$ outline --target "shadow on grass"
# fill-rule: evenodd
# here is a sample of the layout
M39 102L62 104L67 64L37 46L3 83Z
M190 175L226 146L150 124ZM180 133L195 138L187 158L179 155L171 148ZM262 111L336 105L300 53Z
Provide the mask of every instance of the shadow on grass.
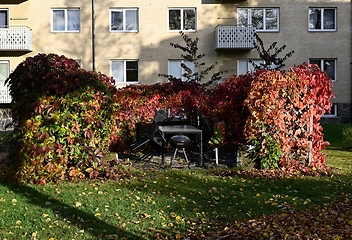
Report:
M193 174L193 171L179 171L175 170L164 175L159 174L157 178L150 176L149 180L128 185L129 189L148 193L157 192L160 198L164 198L166 208L162 210L168 215L174 214L191 219L196 219L197 227L203 227L207 228L207 225L217 222L232 222L247 218L251 218L276 213L285 213L291 209L307 209L312 205L320 205L331 202L335 198L340 198L343 192L348 192L352 191L352 187L348 183L348 179L343 181L336 181L327 177L318 178L286 179L264 178L258 179L254 177L244 178L235 174L229 178L217 177L210 172L201 175ZM170 229L169 234L176 234L176 229ZM190 226L186 226L187 230L193 227L191 222ZM144 188L143 185L148 185L148 188Z
M50 210L61 217L70 221L74 225L79 225L86 232L98 239L101 238L105 239L110 235L112 240L115 235L122 236L120 235L126 236L130 239L142 239L142 238L127 232L116 226L110 224L101 219L100 219L93 215L61 202L61 201L51 198L50 205L46 204L50 196L37 191L37 190L28 186L4 182L0 182L1 185L5 186L16 194L20 195L26 198L29 204L35 205L41 208ZM75 216L79 216L84 219L89 220L88 222L82 222L78 220ZM93 225L98 227L93 227Z

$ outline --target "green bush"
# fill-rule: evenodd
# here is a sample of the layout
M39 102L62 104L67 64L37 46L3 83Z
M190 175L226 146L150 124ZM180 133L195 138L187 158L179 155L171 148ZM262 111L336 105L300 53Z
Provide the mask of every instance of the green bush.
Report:
M349 126L345 126L342 131L342 133L344 140L348 145L350 147L352 147L352 126L348 125Z
M16 179L21 182L38 183L43 184L52 181L62 180L68 178L83 178L90 175L87 169L101 165L101 159L104 153L108 151L112 122L113 102L109 88L112 89L112 79L99 73L89 72L80 68L74 60L54 54L39 54L22 62L9 77L8 81L10 88L10 93L12 97L12 106L14 125L14 130L12 144L12 150L10 154L12 166L16 167Z

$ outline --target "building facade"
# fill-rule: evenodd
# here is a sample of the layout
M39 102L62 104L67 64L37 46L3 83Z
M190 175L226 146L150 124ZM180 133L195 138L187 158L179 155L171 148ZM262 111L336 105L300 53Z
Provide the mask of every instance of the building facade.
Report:
M268 47L274 42L278 42L278 46L286 45L285 53L293 50L294 54L285 62L286 68L306 62L315 63L328 73L334 82L334 92L336 96L331 114L327 114L323 120L331 122L348 122L352 119L350 113L352 96L351 75L351 58L352 54L351 43L351 0L300 0L296 1L284 0L146 0L141 1L121 0L0 0L0 103L5 109L11 101L7 88L3 84L10 72L27 57L33 56L39 53L54 53L76 59L84 69L98 71L115 78L117 88L129 84L150 84L166 81L160 74L172 74L178 76L182 74L181 61L181 51L170 46L170 42L184 44L179 32L182 31L192 38L199 38L199 52L205 54L204 61L208 66L217 62L214 71L223 70L227 71L224 77L245 72L252 69L249 60L260 62L258 54L253 47L254 35L255 31Z

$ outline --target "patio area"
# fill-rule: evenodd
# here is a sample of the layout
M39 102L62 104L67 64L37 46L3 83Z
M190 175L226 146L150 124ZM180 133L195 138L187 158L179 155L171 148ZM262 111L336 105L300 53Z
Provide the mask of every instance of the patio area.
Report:
M130 162L132 165L134 167L145 170L162 169L186 169L188 168L193 170L198 169L223 168L229 168L238 167L242 165L242 158L229 153L219 151L218 160L216 162L215 155L215 150L206 151L203 156L203 163L202 167L199 163L199 153L195 152L191 153L187 152L187 155L190 163L188 165L182 153L177 153L175 161L173 161L172 167L170 167L174 152L174 149L170 149L164 153L164 164L162 164L162 155L157 155L153 156L149 161L140 161L140 155L132 154L117 154L118 159L125 162Z

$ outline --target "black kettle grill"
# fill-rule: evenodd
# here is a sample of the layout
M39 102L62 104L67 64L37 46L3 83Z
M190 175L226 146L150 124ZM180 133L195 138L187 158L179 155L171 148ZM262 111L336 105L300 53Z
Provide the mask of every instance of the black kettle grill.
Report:
M175 148L175 151L172 159L170 165L171 168L174 160L175 160L177 152L182 150L182 151L189 166L189 161L185 151L185 148L188 148L191 142L191 140L187 136L181 134L171 137L169 142L171 146Z

